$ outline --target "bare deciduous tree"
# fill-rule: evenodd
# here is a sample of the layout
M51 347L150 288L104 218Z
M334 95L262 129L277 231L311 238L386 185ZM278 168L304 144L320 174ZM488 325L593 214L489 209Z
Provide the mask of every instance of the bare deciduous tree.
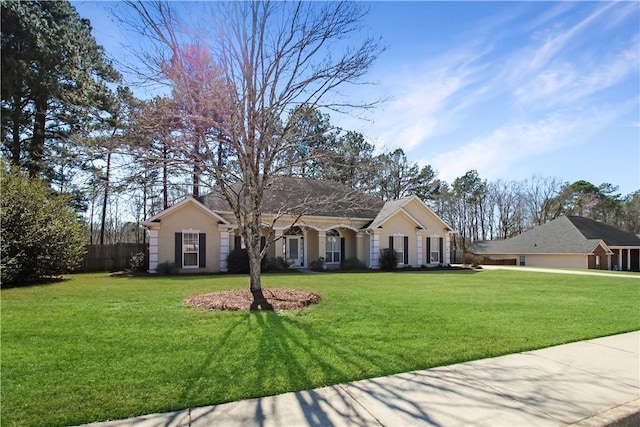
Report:
M543 225L549 220L554 218L553 213L553 198L557 195L561 188L561 181L553 177L543 177L535 175L524 183L525 189L524 201L529 210L529 215L533 225Z
M365 108L371 106L338 96L337 88L359 82L383 48L377 39L359 37L359 23L367 12L354 2L252 2L174 3L128 3L136 13L140 33L148 36L152 46L147 64L156 66L156 76L173 64L183 64L186 53L193 54L193 46L207 47L207 55L198 55L199 63L212 72L190 74L189 67L169 67L171 73L164 75L183 102L192 103L184 108L193 114L192 120L208 130L203 138L183 139L180 148L197 171L208 175L215 181L216 189L232 208L249 255L250 273L250 288L257 304L265 304L261 289L260 262L267 250L260 245L263 194L285 163L281 159L300 147L296 127L289 119L291 111L300 106L340 111L354 107ZM189 17L207 21L205 27L197 28L189 22L186 14L191 6L203 8ZM223 163L216 154L222 144L228 154ZM350 39L360 40L356 47L349 46Z

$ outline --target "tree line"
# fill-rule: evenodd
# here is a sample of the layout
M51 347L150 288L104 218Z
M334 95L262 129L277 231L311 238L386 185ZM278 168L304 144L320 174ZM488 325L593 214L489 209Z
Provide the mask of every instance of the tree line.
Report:
M153 48L138 54L147 66L146 79L164 82L170 93L150 99L137 99L91 34L91 22L80 17L69 1L2 2L2 156L14 167L46 183L53 192L64 196L83 221L87 244L104 244L125 241L145 242L141 222L190 194L197 197L212 189L221 190L233 203L232 184L241 182L252 188L254 200L260 196L269 176L284 175L335 181L388 201L415 193L456 230L455 249L464 250L473 240L507 238L561 215L582 215L631 232L640 233L640 190L623 197L613 183L565 182L553 177L534 176L524 181L488 181L472 170L450 183L439 179L433 167L412 161L401 148L379 150L360 133L332 126L328 111L338 111L352 103L328 102L326 95L339 85L359 80L383 48L376 38L368 38L339 58L326 56L331 38L343 40L352 34L364 12L356 4L320 5L301 3L296 6L268 3L211 5L234 19L225 33L216 33L218 44L211 48L201 38L179 31L184 26L168 3L128 3L133 13L125 23L149 39ZM259 205L237 204L238 216L246 220ZM280 25L286 15L292 24L266 34L273 15ZM240 27L264 30L263 39L242 33ZM269 60L256 56L268 48L274 48ZM251 45L265 39L274 46ZM361 104L360 108L374 108L376 104ZM311 61L320 52L320 61Z

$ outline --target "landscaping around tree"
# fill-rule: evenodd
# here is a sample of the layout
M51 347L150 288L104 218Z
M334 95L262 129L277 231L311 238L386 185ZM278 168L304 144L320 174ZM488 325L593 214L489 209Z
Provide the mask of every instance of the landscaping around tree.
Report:
M300 310L274 311L227 311L196 309L183 302L187 296L223 291L246 290L246 275L114 277L104 273L73 275L58 283L1 290L2 345L0 352L2 423L7 426L66 426L227 402L474 360L640 329L638 306L639 280L626 278L551 274L504 270L444 271L380 273L264 274L265 293L274 288L295 288L323 295L319 302Z
M217 310L250 310L254 309L254 303L252 293L247 289L241 289L237 290L224 291L194 295L184 299L185 303L200 309ZM263 290L264 296L271 307L275 310L293 310L302 308L320 301L321 297L319 294L313 292L291 289L272 288Z

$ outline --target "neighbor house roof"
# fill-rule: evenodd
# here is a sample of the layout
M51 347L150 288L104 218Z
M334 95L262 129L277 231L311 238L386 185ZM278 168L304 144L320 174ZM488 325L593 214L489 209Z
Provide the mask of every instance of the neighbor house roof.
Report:
M262 209L263 213L337 217L360 218L375 218L385 203L376 197L362 193L348 186L339 183L292 177L276 176L265 190L263 200ZM219 192L213 192L201 197L202 203L213 211L228 212L232 210L226 199ZM232 191L239 193L243 190L241 184L232 186Z
M632 233L626 232L603 223L586 218L577 216L568 216L567 219L588 239L602 239L609 247L630 246L640 246L640 237Z
M543 225L534 228L512 238L504 240L482 241L474 242L468 250L476 254L585 254L592 253L598 245L603 243L607 246L640 246L640 239L633 235L587 218L571 216L562 216Z

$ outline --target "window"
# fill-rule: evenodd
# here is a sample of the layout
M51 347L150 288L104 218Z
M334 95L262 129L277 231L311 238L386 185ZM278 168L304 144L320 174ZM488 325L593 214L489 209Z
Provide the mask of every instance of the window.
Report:
M325 263L341 263L341 239L339 233L335 230L331 230L326 233L326 244Z
M439 243L439 238L435 237L430 237L432 238L428 238L429 242L430 253L429 254L430 258L429 262L432 263L439 263L440 261L440 255L438 243Z
M206 268L206 234L190 229L185 232L175 232L175 264L180 268Z
M182 237L183 243L183 260L182 264L183 268L197 268L199 265L199 233L183 233Z
M408 265L408 236L396 235L394 236L389 236L389 248L396 251L398 265Z

